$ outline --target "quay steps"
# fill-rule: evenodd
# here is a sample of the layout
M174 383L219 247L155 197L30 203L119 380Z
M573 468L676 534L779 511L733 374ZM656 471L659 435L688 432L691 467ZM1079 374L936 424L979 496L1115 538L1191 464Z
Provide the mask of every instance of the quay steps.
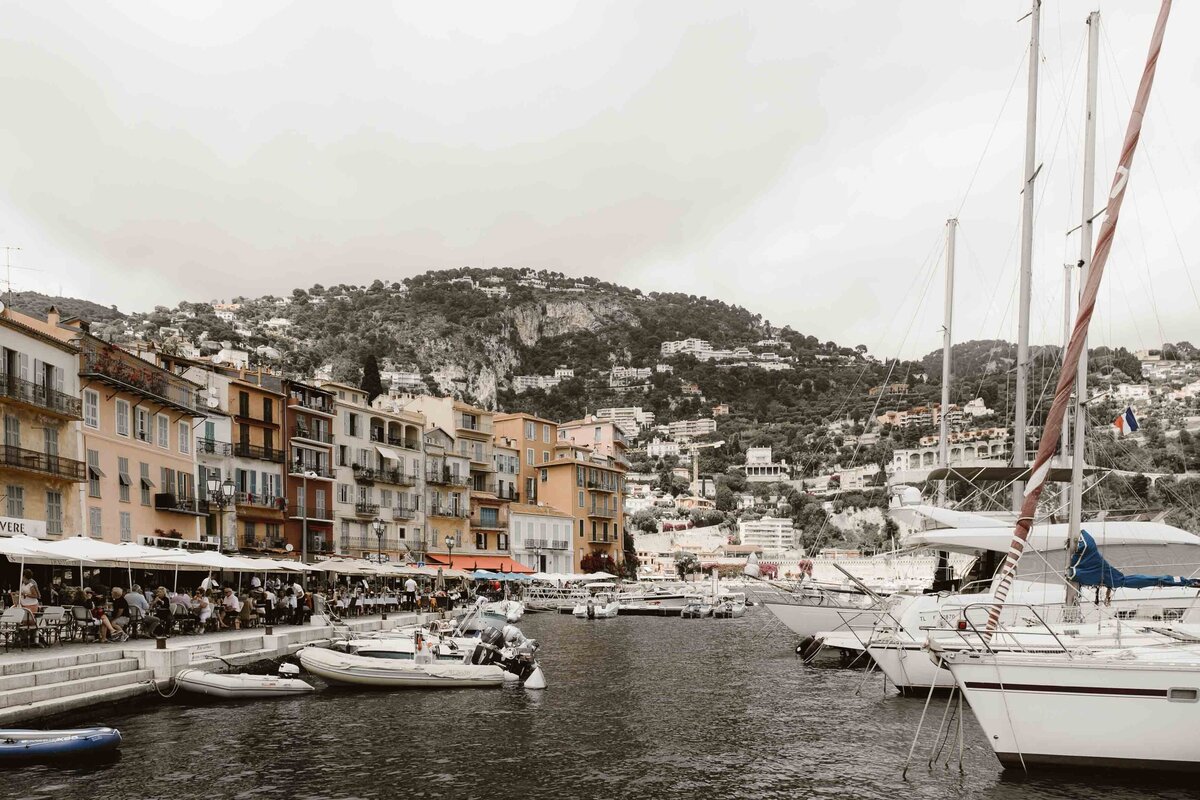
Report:
M121 649L99 650L62 656L34 658L0 664L0 728L18 722L72 710L88 705L115 701L152 691L153 671L140 668L137 657L127 657Z

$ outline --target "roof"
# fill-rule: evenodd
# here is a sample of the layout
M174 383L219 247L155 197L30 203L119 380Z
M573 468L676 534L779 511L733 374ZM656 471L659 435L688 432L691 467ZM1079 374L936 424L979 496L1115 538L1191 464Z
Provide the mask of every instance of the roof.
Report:
M480 569L494 571L525 573L532 574L535 570L518 562L507 556L491 556L457 555L452 557L442 554L428 553L426 557L426 562L434 564L449 564L452 568L470 570Z
M47 326L49 324L7 308L0 317L0 322L5 326L69 353L75 354L79 352L79 348L73 345L68 341L43 330L41 326ZM22 317L22 320L15 319L16 316Z
M497 422L514 419L529 420L557 426L559 423L548 419L542 418L530 413L524 412L510 412L512 413L495 414L493 418L493 422Z
M521 503L509 503L509 513L512 514L516 513L543 516L550 516L566 518L573 518L571 514L559 510L550 506L525 504Z

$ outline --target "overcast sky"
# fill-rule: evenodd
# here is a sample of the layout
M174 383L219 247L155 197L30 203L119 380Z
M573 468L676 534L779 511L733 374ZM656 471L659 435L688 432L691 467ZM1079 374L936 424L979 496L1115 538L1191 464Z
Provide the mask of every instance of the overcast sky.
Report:
M942 292L940 251L944 221L962 206L955 339L1015 337L1016 262L1025 102L1026 2L565 3L345 4L263 1L252 3L3 4L0 12L0 243L22 247L14 262L40 271L13 271L15 286L82 296L129 310L243 294L282 293L311 284L396 279L432 268L526 266L599 277L648 290L682 291L722 298L824 339L867 344L877 355L925 353L939 345ZM1200 256L1199 3L1175 6L1093 341L1141 347L1185 338L1200 344L1200 305L1187 270ZM1086 14L1096 3L1046 0L1043 13L1034 340L1061 338L1062 263L1077 260L1078 239L1064 235L1078 220ZM1105 195L1158 5L1148 1L1103 5L1098 195Z

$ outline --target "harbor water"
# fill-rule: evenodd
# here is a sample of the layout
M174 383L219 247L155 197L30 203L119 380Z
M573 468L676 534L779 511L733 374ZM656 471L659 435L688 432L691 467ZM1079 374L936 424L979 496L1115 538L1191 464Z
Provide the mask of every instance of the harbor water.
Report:
M946 703L935 698L907 780L900 773L925 700L884 693L880 675L838 668L836 659L805 667L793 653L794 640L758 607L739 620L628 618L588 622L554 614L526 615L521 629L544 643L541 658L550 684L547 690L372 691L324 688L313 696L275 701L197 704L182 695L84 711L53 724L99 723L118 726L125 737L119 761L81 769L35 766L0 771L0 798L290 798L700 798L993 798L1023 800L1104 796L1108 800L1194 797L1194 778L1038 771L1030 775L1001 770L968 712L961 771L956 737L948 736L936 767L926 765Z

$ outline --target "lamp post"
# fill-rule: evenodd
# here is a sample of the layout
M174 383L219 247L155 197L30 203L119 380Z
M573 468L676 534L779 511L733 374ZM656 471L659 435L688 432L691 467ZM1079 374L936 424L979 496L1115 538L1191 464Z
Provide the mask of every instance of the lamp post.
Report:
M224 531L223 518L224 510L228 507L234 496L235 484L229 477L223 483L216 473L210 473L207 482L207 489L210 503L215 504L218 509L218 552L220 552L224 544Z
M302 522L302 533L301 564L308 564L308 512L307 503L308 499L307 482L310 477L314 478L319 477L313 470L304 469L301 473L302 481L302 501L300 505L300 510ZM302 588L307 589L307 571L302 571L301 576L301 582Z
M373 524L373 528L378 540L377 557L377 563L382 563L382 543L386 530L386 523L382 518L377 518Z
M448 567L453 568L452 554L455 541L453 535L447 535L444 541L448 551Z

